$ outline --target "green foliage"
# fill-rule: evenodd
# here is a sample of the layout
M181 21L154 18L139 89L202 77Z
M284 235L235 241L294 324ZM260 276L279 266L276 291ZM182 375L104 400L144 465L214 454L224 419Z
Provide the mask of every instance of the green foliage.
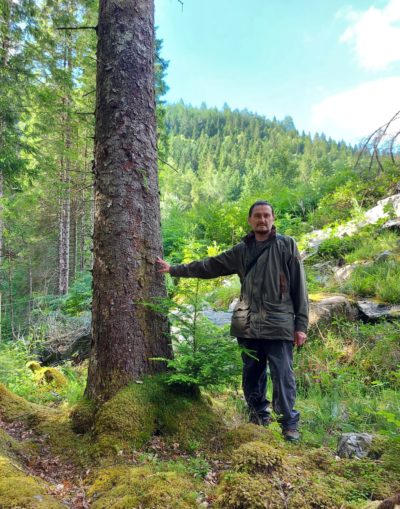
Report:
M63 365L61 369L55 368L40 368L34 372L28 365L36 359L32 345L22 339L11 341L0 343L0 382L7 386L14 393L30 401L37 403L54 403L58 404L65 402L72 405L82 397L83 392L86 381L86 370L84 366L74 367L68 362ZM45 371L50 371L47 375ZM62 379L62 383L58 382Z
M297 405L302 414L304 440L314 444L323 442L333 446L334 436L340 432L361 431L393 434L398 432L396 421L400 418L399 410L396 404L400 387L398 373L400 362L400 351L398 343L399 329L397 323L365 324L341 321L337 321L334 325L321 332L313 329L307 348L295 355L295 369L299 396Z
M91 310L92 294L92 277L90 272L86 272L79 275L74 282L64 300L61 308L64 313L69 316L78 316L84 312L88 312Z
M195 330L193 330L193 325L188 327L179 320L180 329L183 339L174 341L174 350L175 358L168 361L167 365L172 371L168 377L168 384L175 384L201 387L211 389L215 389L231 385L237 386L241 369L240 352L235 339L230 337L227 330L222 330L203 317L198 317ZM195 335L191 335L192 330Z
M318 248L318 255L323 258L332 258L337 259L342 257L356 248L358 239L354 237L341 237L341 238L333 236L321 242Z
M366 297L376 297L382 301L388 303L400 303L400 288L399 284L400 276L400 264L395 260L390 260L386 261L378 261L370 265L363 265L355 268L349 279L343 284L343 291L347 293L354 294Z
M359 261L373 260L376 257L381 253L385 251L390 251L394 253L398 251L399 246L398 242L399 238L394 232L386 231L377 231L376 225L374 228L370 227L363 228L362 233L356 236L356 246L354 250L346 254L345 257L346 263L353 263Z
M220 389L225 386L237 386L241 368L240 352L236 340L229 336L228 330L217 326L201 315L200 310L187 305L176 306L170 315L172 330L172 339L175 357L171 360L165 359L154 359L160 361L165 361L170 371L166 380L168 384L213 389Z
M240 281L237 275L225 278L224 277L224 282L218 286L208 294L206 296L207 300L214 309L227 310L232 301L240 296Z

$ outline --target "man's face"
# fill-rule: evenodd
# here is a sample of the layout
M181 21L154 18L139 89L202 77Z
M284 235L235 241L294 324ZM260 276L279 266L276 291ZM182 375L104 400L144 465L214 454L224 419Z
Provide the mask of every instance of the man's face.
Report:
M250 217L248 217L248 223L251 227L254 232L260 234L265 234L269 233L273 225L275 219L272 210L270 206L266 205L258 205L253 208L252 213Z

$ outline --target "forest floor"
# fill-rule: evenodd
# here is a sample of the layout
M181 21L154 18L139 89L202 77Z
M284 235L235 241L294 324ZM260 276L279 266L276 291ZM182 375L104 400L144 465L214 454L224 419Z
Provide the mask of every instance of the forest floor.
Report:
M88 472L78 466L71 461L66 460L54 453L48 440L49 436L30 426L28 423L21 421L6 422L2 420L0 415L0 428L5 431L8 435L20 443L27 442L34 447L34 453L31 448L25 451L23 447L19 450L18 457L24 470L28 475L40 478L47 484L47 493L60 501L66 507L77 509L86 509L89 507L85 491L84 480Z

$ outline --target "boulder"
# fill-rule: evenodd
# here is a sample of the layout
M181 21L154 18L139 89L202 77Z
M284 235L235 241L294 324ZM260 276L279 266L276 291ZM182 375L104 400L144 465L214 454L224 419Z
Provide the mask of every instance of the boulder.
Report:
M367 266L372 264L372 262L366 261L356 261L354 263L334 268L333 271L334 277L338 283L342 283L348 279L356 268L361 265L363 266Z
M399 229L400 227L400 217L397 217L386 222L382 227L382 228L387 229Z
M374 224L383 218L387 218L388 220L386 224L391 223L388 212L386 212L388 205L391 205L394 213L398 216L400 216L400 193L388 197L377 202L377 205L364 213L362 219L353 219L342 225L340 225L336 228L328 227L324 229L315 230L306 236L307 242L307 249L301 253L303 260L309 257L308 253L310 250L314 254L318 249L319 244L323 241L333 236L341 238L348 235L353 235L359 231L359 229L369 224ZM397 219L392 221L399 221L399 217Z
M320 322L330 322L334 316L342 316L349 320L355 321L359 316L359 312L357 308L349 299L342 295L334 295L315 302L310 302L310 320L309 318L310 327Z
M400 318L400 305L388 305L368 300L361 300L357 302L357 306L360 311L361 317L366 321L375 321L382 318L387 319L391 319Z
M392 255L393 254L392 251L388 250L386 250L380 253L376 256L376 261L384 261L390 258Z
M351 458L355 457L360 459L367 457L371 449L373 441L374 436L370 434L364 433L345 433L340 436L338 440L337 455L342 458Z

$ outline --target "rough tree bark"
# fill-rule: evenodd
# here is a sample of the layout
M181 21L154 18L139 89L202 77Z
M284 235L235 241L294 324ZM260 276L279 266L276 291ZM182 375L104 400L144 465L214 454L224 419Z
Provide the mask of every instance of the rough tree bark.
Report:
M100 0L97 59L97 93L95 147L95 197L92 344L86 393L90 398L99 401L108 399L119 389L131 381L164 368L164 363L151 361L150 357L168 357L170 353L166 319L143 304L166 294L163 277L156 271L155 258L162 253L156 147L156 126L154 84L154 0Z

